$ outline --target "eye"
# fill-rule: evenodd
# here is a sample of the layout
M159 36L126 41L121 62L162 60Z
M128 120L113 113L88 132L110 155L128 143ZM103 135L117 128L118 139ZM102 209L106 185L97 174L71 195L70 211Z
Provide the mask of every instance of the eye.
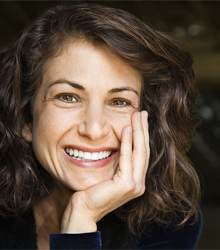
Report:
M56 99L60 99L62 101L70 103L75 102L77 102L77 99L74 95L70 94L60 94L56 96Z
M113 100L111 103L112 106L124 107L125 106L130 106L131 104L129 101L121 99L115 99L117 100Z

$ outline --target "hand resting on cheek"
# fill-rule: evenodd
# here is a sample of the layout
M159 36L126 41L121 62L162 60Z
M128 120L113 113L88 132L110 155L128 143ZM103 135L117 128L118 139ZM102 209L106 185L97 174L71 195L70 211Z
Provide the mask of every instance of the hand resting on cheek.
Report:
M142 195L145 191L145 179L148 167L150 153L149 146L148 121L147 122L148 115L146 111L136 112L132 115L131 122L131 126L128 126L123 129L121 143L119 165L118 170L112 180L104 181L85 190L76 192L71 198L64 214L62 221L61 232L64 233L72 233L95 232L97 229L96 223L103 217L110 212L116 209L131 200Z

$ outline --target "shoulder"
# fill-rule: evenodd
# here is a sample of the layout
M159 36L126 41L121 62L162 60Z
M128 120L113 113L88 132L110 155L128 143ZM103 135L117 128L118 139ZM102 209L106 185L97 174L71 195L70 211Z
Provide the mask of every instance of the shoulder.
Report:
M184 225L178 228L172 224L165 226L154 225L150 230L146 230L142 236L140 240L138 249L195 249L199 239L201 232L203 223L203 219L201 211L199 207L197 208L198 214L198 220L194 223L194 217L190 218Z

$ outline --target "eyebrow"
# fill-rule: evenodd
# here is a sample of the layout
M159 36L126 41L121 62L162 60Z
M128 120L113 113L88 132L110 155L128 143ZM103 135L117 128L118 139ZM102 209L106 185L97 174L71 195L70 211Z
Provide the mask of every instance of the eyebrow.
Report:
M48 89L54 85L59 84L66 84L64 83L68 84L74 88L84 91L87 90L83 86L79 84L65 79L60 79L62 80L57 80L51 83L48 87ZM130 87L122 87L120 88L114 88L108 91L108 94L110 94L126 91L130 91L134 92L138 97L139 95L139 94L134 88Z
M108 91L108 94L111 94L124 91L130 91L134 92L138 97L139 95L139 94L134 88L130 87L122 87L120 88L115 88Z
M74 88L84 91L85 91L85 88L81 85L77 83L67 80L63 79L59 80L57 80L51 83L48 87L48 89L54 85L59 84L66 84L64 83L68 84Z

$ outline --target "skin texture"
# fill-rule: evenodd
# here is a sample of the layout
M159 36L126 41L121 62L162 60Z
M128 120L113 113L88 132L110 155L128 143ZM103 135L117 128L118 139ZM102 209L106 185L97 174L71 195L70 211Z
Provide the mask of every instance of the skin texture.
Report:
M48 248L48 241L43 235L56 232L74 233L93 232L97 230L96 223L104 216L130 200L142 195L145 190L145 178L148 166L149 156L149 141L147 117L147 111L138 112L140 102L141 86L141 78L138 72L115 55L106 46L95 46L86 42L78 41L76 42L68 43L60 55L49 60L44 71L43 80L35 98L33 113L33 124L25 128L24 137L33 144L34 151L39 162L52 176L56 184L52 195L39 203L34 208L38 233L38 247ZM113 150L112 156L104 160L92 161L83 161L73 160L65 151L66 147L76 148L84 151L95 152L106 150Z

